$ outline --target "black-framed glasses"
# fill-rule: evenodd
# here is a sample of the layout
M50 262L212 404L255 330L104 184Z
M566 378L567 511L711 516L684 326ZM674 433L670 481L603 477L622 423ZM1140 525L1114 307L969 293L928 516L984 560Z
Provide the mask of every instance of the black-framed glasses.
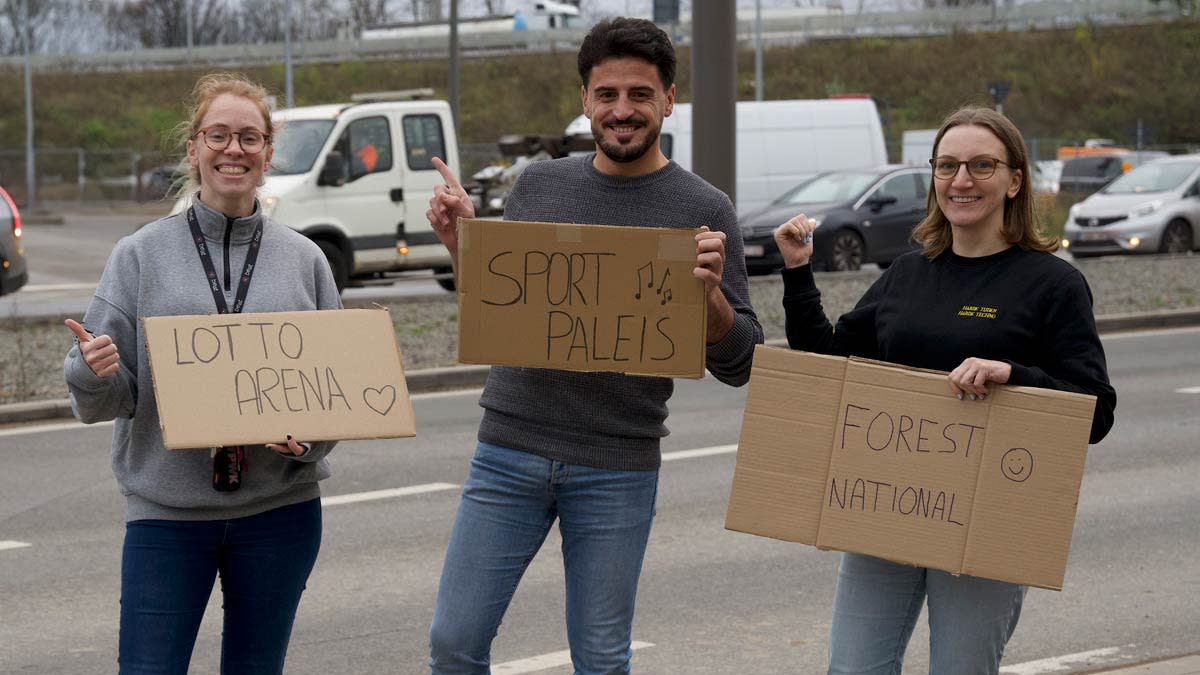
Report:
M195 133L203 137L205 145L212 150L220 152L228 148L236 135L240 147L246 155L255 155L262 151L270 142L270 136L261 131L251 128L247 128L240 131L233 131L223 126L214 126L201 129Z
M964 161L959 160L950 156L940 156L930 160L934 177L943 180L953 180L958 173L961 166L966 165L969 175L975 180L985 180L991 178L994 174L998 165L1004 165L1012 168L1012 165L992 156L980 155Z

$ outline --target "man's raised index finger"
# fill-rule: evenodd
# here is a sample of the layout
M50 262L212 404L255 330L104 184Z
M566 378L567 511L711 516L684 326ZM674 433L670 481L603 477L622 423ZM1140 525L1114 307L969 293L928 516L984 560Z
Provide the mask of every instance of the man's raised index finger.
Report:
M439 173L448 187L455 188L460 188L458 181L448 166L439 157L433 157L432 160L434 167Z

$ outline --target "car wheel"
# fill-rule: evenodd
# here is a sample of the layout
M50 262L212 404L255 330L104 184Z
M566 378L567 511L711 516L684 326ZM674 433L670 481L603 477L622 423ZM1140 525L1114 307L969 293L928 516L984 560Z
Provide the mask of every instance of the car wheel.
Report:
M339 293L344 289L348 281L349 266L345 256L337 245L327 240L316 240L316 243L327 259L336 286Z
M827 268L832 271L854 271L859 269L862 263L864 255L864 246L863 241L859 235L850 229L842 229L837 232L832 244L829 263Z
M1191 251L1193 246L1193 238L1191 228L1187 222L1179 218L1168 223L1162 237L1159 249L1161 253L1185 253Z
M438 267L433 270L436 275L449 274L452 276L436 279L437 282L440 287L447 291L454 292L456 289L455 279L452 274L453 271L451 267Z

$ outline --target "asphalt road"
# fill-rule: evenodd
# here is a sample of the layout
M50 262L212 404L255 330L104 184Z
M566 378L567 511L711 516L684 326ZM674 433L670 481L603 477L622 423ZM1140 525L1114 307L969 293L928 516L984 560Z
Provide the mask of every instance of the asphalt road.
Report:
M1198 439L1200 435L1200 329L1106 336L1111 374L1120 396L1115 431L1089 454L1064 592L1032 590L1002 672L1012 675L1073 672L1200 651L1200 537L1194 523L1200 508ZM654 674L766 675L822 673L837 553L722 530L734 457L726 446L737 442L745 393L709 380L680 381L673 401L655 524L642 578L634 639L645 644L634 653L635 672ZM287 672L296 674L425 673L426 635L444 548L470 455L479 414L474 392L416 397L418 438L341 444L334 454L335 476L323 484L326 499L396 488L412 488L408 494L326 506L324 545L297 619ZM72 423L41 430L25 427L0 432L0 672L28 675L114 672L123 506L107 463L111 425L86 427ZM566 648L559 540L553 533L526 575L494 646L495 673L570 674L552 655ZM220 594L212 600L195 652L193 673L218 672ZM905 673L925 673L928 633L919 625ZM698 456L672 454L708 448Z
M82 212L67 211L62 214L64 222L60 225L29 224L24 227L24 245L29 273L28 284L18 292L0 297L0 316L82 316L88 306L113 246L120 238L136 231L138 227L163 215L157 212L140 213ZM347 289L343 295L345 299L366 298L370 299L445 293L427 271L391 275L386 279Z

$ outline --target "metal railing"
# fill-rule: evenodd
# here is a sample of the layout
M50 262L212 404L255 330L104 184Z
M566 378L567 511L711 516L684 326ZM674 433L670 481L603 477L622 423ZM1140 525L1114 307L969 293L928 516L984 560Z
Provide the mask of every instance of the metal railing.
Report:
M1038 2L1005 5L979 6L975 5L923 10L881 13L774 16L762 34L766 45L796 44L815 39L933 35L964 31L984 31L1064 28L1082 24L1133 24L1173 20L1183 16L1176 3L1145 0L1045 0ZM266 43L142 49L85 54L35 55L30 59L33 70L80 71L193 66L238 67L280 63L284 58L284 43ZM300 63L403 58L444 58L448 50L448 37L424 35L404 38L305 41L293 46L293 58ZM496 55L500 53L575 51L585 35L587 28L472 33L461 36L460 48L464 57ZM754 20L739 20L737 28L738 40L748 47L755 37ZM679 44L690 44L691 25L686 22L668 29ZM1 57L0 66L19 67L23 62L21 57Z

